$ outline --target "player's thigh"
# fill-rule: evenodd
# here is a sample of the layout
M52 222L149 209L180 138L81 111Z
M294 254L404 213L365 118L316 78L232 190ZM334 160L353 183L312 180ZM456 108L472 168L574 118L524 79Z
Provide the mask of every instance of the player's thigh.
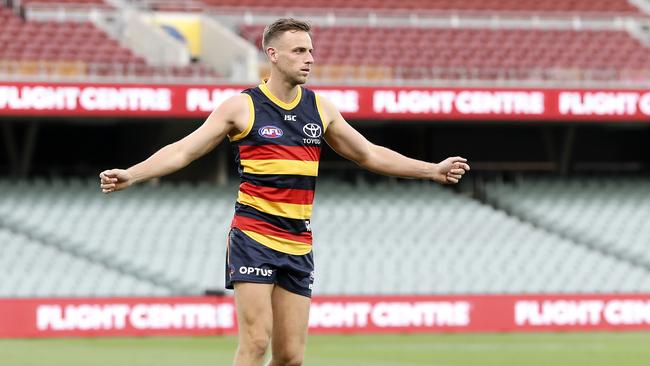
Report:
M270 337L273 327L272 295L274 286L273 284L269 284L246 282L236 282L234 285L235 298L240 340L256 343L262 343Z
M292 358L297 357L301 358L303 354L306 341L308 327L310 303L312 301L308 297L291 292L279 286L275 286L272 294L273 316L273 328L272 345L274 357L279 356Z

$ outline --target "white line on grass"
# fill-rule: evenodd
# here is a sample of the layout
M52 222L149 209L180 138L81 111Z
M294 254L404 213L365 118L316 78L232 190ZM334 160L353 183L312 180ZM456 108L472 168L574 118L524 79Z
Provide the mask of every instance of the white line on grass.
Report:
M520 343L514 343L510 344L502 343L482 342L478 343L474 342L470 343L432 343L387 344L363 344L355 345L355 349L381 350L392 349L402 350L406 349L411 350L449 350L472 351L503 351L542 350L555 351L572 350L601 350L607 348L601 344L578 344L550 342L528 343L524 344Z

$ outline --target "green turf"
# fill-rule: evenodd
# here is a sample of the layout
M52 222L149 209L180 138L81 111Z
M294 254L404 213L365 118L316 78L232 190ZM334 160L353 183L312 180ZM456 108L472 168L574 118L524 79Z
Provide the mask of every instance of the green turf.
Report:
M559 365L576 366L650 366L650 333L570 333L566 334L497 334L475 335L333 336L310 336L305 362L306 366L406 366L425 365L436 366L555 366ZM168 338L153 338L52 339L48 340L0 340L0 365L9 366L177 366L230 365L237 340L231 337Z

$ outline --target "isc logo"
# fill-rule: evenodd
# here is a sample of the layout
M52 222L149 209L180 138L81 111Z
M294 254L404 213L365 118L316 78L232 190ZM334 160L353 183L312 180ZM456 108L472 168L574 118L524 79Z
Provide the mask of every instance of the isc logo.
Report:
M277 138L282 137L283 133L282 129L279 128L274 126L265 126L260 128L258 132L260 136L267 138Z
M284 115L284 120L287 121L294 121L294 122L296 121L296 117L298 116L295 115Z

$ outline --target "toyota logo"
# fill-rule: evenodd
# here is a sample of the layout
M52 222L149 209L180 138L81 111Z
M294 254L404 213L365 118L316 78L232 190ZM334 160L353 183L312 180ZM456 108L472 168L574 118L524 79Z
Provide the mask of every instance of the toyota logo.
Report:
M318 125L314 123L307 123L303 128L303 132L309 137L313 138L317 138L321 136L321 127Z

